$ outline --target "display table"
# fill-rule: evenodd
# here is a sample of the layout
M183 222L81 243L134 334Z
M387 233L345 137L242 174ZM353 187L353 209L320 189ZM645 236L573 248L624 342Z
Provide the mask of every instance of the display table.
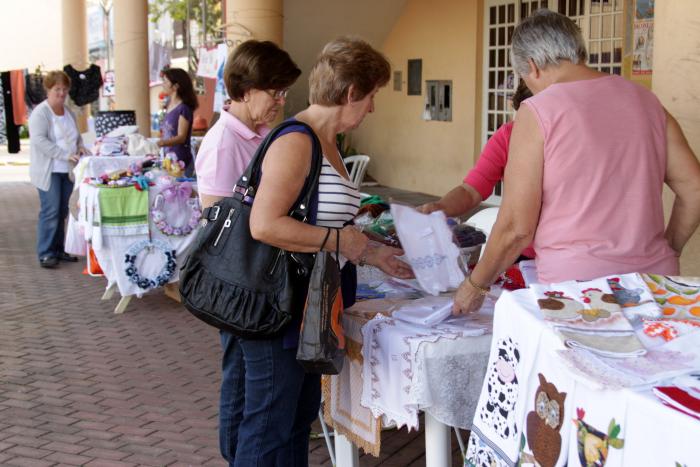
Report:
M192 198L184 198L187 193L179 194L166 203L161 195L168 189L174 187L175 192L180 185L174 181L169 185L156 183L145 192L139 192L132 186L121 188L104 187L83 183L78 184L79 196L78 225L85 238L91 245L101 268L108 282L102 299L109 299L118 291L121 297L114 313L122 313L133 296L139 297L153 289L178 280L179 266L196 234L197 227L185 234L171 235L164 233L153 218L153 205L160 196L161 209L171 226L186 226L191 219L192 210L187 204ZM101 211L104 207L104 196L118 194L126 195L112 202L128 204L130 195L148 198L141 201L143 221L136 225L106 225ZM121 156L104 157L84 157L75 170L76 180L83 180L87 177L97 177L102 174L125 169L132 163L142 161L145 157ZM163 275L167 273L167 281L157 279Z
M391 312L407 300L391 299L379 299L360 302L344 312L343 322L348 350L341 375L323 378L324 418L336 431L336 458L338 467L359 465L357 446L378 457L381 446L381 426L394 425L418 429L418 411L425 412L426 459L429 465L450 465L450 431L452 426L469 429L486 367L491 338L490 332L492 315L487 306L483 313L466 318L452 319L432 327L423 327L391 318Z
M558 291L549 292L543 297L530 288L503 294L496 304L492 344L486 377L484 381L467 449L467 466L617 466L658 466L687 467L700 465L700 421L661 403L653 394L648 385L635 385L633 378L618 379L610 368L623 369L630 374L659 386L673 384L674 379L654 378L666 372L691 372L699 370L700 332L693 332L651 349L645 334L638 338L647 347L646 354L634 357L589 359L590 364L579 361L573 367L571 357L579 352L570 345L565 346L561 336L562 328L553 327L542 311L566 309L553 306L551 300L570 301L577 296L560 287ZM613 320L616 311L612 308L609 314L600 313L604 301L597 309L598 316L579 308L581 316L588 316L588 324ZM592 297L602 291L583 284L574 284L582 289L583 295ZM643 288L635 288L636 304L628 306L654 305L654 301L638 300ZM621 335L623 331L616 331L595 342L602 344ZM610 363L603 368L596 367L603 361ZM595 333L609 332L601 327ZM596 379L589 375L602 375Z

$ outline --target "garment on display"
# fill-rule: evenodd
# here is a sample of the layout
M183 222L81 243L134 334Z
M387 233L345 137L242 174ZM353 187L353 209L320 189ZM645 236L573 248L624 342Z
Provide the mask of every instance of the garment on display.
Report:
M63 71L71 78L71 87L69 93L70 97L79 107L93 102L99 98L99 90L103 83L100 67L92 63L86 70L77 70L71 65L64 66Z
M13 101L10 71L0 73L0 78L2 82L2 87L4 103L5 135L7 140L8 150L9 154L17 154L20 150L19 126L16 125L14 119Z
M5 120L4 98L3 85L2 80L0 80L0 144L5 144L7 141L6 135Z
M44 88L43 81L44 77L39 68L35 72L30 74L28 73L24 76L25 82L25 102L28 107L32 108L45 100L47 96L46 91Z

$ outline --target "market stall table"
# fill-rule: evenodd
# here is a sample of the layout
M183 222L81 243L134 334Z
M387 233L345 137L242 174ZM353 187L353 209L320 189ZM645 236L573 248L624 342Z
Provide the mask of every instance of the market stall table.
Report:
M682 288L676 284L655 290L654 297L663 292L672 298L655 300L640 280L623 276L606 278L590 283L564 283L531 288L503 294L496 305L490 358L467 449L467 466L620 466L663 466L688 467L700 465L700 420L664 404L651 392L653 386L675 386L684 373L694 375L700 388L700 332L693 330L693 306L698 300L698 287L687 288L675 295L667 291ZM666 336L667 341L652 332L657 326L679 324L680 336ZM667 303L686 304L690 313L677 320L672 314L683 313L682 306L669 307ZM653 313L657 301L666 304L663 313Z
M426 459L429 466L451 465L451 427L469 429L477 398L485 372L491 338L490 332L492 316L486 307L483 313L468 318L452 319L431 327L417 325L392 318L391 313L409 301L405 299L379 299L360 302L344 312L343 321L348 352L341 375L324 378L324 419L335 428L336 460L339 467L359 465L358 445L366 452L378 456L380 448L380 432L383 425L394 424L418 429L418 411L425 412Z
M178 280L178 263L185 255L196 234L199 217L198 201L190 183L181 183L170 177L163 177L145 191L138 191L134 186L118 187L95 186L84 182L88 178L98 177L102 174L126 169L132 164L142 162L146 157L120 156L104 157L84 157L75 169L76 179L83 181L78 188L80 201L77 222L86 240L90 242L101 269L108 281L102 300L110 299L115 291L119 291L121 298L114 313L122 313L133 296L139 296L150 290ZM105 206L110 206L113 212L105 213Z

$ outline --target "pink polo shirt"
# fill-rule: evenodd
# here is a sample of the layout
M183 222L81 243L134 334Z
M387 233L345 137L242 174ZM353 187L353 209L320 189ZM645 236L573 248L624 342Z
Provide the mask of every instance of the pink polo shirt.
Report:
M224 110L215 124L207 133L203 139L196 157L195 164L198 190L203 194L217 196L230 196L235 185L251 160L258 146L271 129L266 126L259 127L259 133L255 133L234 116Z
M606 275L641 272L675 275L679 273L678 258L664 237L665 226L662 199L662 192L666 169L666 116L663 108L654 94L642 87L620 77L613 75L592 79L554 84L522 103L534 112L544 139L544 157L541 211L534 241L539 279L544 283L571 280L588 280Z

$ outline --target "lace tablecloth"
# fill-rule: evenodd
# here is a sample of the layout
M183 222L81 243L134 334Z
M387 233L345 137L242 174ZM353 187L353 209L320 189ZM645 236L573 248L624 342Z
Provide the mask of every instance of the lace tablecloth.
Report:
M450 320L430 328L418 326L391 318L391 313L406 301L399 299L377 299L360 302L345 312L343 320L348 348L348 353L341 375L324 378L325 420L364 451L379 456L381 426L390 423L417 429L419 410L426 411L439 421L448 425L469 429L486 368L491 338L491 316L487 313L480 318L469 320Z

